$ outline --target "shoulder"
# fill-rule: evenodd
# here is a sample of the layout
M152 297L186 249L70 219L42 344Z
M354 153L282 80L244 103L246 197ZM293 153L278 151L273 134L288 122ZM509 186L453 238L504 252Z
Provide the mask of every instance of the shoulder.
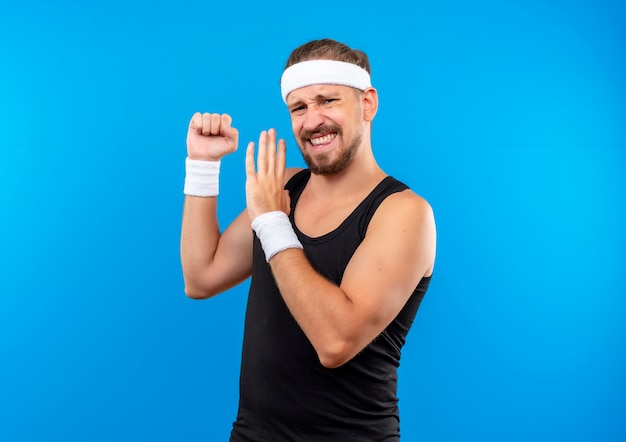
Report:
M433 209L429 202L423 197L417 194L409 188L389 195L381 204L377 214L383 217L387 217L392 216L396 217L400 216L401 217L405 214L410 216L431 217L433 216Z
M399 260L408 264L418 275L430 276L433 269L436 251L436 228L433 210L429 202L424 198L409 189L389 195L381 204L371 220L367 233L375 243L380 244L381 250L389 250L390 244L403 259Z
M429 237L435 237L435 219L433 209L431 205L426 199L409 189L391 194L382 202L372 218L368 231L377 232L383 236L388 235L390 231L399 231L422 238Z

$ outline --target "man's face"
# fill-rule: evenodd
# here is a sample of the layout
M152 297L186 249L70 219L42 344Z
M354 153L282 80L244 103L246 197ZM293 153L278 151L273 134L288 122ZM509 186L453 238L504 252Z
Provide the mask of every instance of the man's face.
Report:
M350 165L362 141L362 111L359 92L350 87L337 85L313 85L297 89L290 93L286 100L291 117L293 132L300 148L305 161L312 173L320 175L329 175L339 173Z

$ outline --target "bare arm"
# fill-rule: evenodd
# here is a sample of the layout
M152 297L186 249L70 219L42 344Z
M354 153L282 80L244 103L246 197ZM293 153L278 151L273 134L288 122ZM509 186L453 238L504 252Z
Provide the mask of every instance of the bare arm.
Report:
M180 245L180 251L186 294L193 298L207 298L228 289L250 276L252 265L252 236L249 219L247 212L243 211L222 234L217 219L217 196L200 197L194 196L185 196ZM195 113L190 122L187 139L188 157L194 160L217 161L237 149L238 131L231 126L231 119L228 115Z
M249 277L252 269L252 235L249 218L244 210L221 235L217 219L215 197L203 198L187 196L185 200L181 233L180 250L185 286L185 292L189 297L197 299L207 298L224 291L234 286Z
M332 283L319 274L311 265L301 249L291 248L279 252L271 258L269 263L280 291L290 311L314 347L322 364L328 367L340 366L352 358L381 333L400 311L422 278L431 274L435 257L435 225L432 210L426 201L408 190L390 196L382 203L371 221L365 238L352 257L345 271L341 286ZM252 219L264 213L277 210L286 211L287 201L277 189L282 181L285 150L284 143L279 142L276 154L275 132L262 133L259 141L258 172L254 163L254 145L249 145L246 158L248 211Z
M289 249L279 253L270 260L270 265L281 293L288 307L316 350L321 363L328 367L337 367L351 359L383 331L400 311L423 276L428 276L432 271L435 249L435 232L434 221L430 207L426 202L409 191L389 196L378 210L371 222L365 239L356 251L346 269L341 286L331 283L314 270L301 250Z

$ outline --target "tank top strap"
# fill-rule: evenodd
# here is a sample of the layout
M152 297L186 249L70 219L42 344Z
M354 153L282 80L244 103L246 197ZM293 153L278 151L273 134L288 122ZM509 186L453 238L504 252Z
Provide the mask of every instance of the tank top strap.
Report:
M390 195L408 189L407 185L397 180L391 176L387 176L382 180L357 208L355 211L358 217L359 223L359 235L364 238L369 224L376 211L382 202Z
M289 191L290 199L291 216L293 216L295 209L296 204L310 177L311 173L309 169L303 169L292 176L285 185L285 189Z

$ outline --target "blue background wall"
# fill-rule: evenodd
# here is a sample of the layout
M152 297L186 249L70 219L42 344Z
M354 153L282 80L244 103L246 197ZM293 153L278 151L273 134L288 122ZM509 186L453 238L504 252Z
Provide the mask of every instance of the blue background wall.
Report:
M307 40L329 36L370 53L374 83L380 94L380 109L374 126L374 148L382 167L432 202L437 218L439 238L436 274L405 347L399 391L403 434L405 441L617 441L626 440L626 273L626 10L622 1L558 1L520 0L467 2L414 2L412 10L396 2L289 2L289 7L239 1L177 3L32 1L0 8L0 441L225 441L236 413L238 370L247 284L209 301L197 302L184 297L178 250L187 121L194 111L230 112L241 133L240 151L223 161L220 219L224 226L244 207L243 147L263 129L274 127L288 140L291 166L301 165L278 89L278 79L289 51Z

